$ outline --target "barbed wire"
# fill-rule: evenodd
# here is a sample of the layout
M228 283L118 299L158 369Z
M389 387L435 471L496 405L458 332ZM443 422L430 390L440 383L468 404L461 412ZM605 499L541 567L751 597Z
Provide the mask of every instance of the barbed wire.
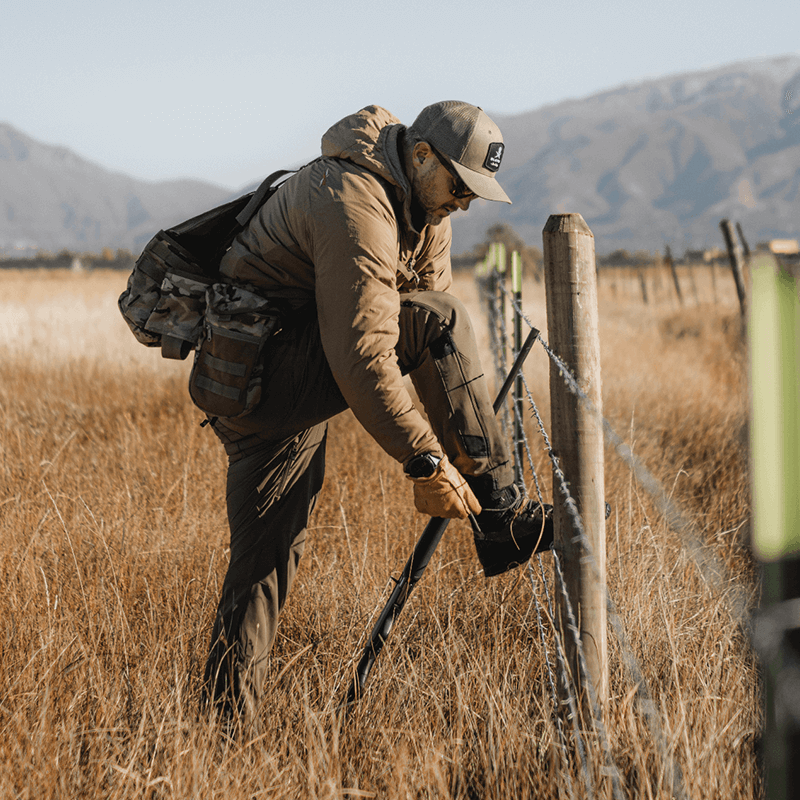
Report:
M577 380L561 358L552 351L540 336L540 341L548 356L557 366L568 387L590 411L601 420L606 438L613 446L616 452L631 469L639 482L651 496L669 528L679 535L681 542L697 565L703 579L713 592L723 598L728 597L726 604L732 620L748 631L750 626L746 590L727 574L724 566L708 547L693 533L693 526L687 515L683 513L658 480L633 453L630 448L613 428L607 419L600 414L590 399L581 389Z
M510 347L510 341L504 303L499 300L492 305L492 310L497 314L497 318L501 348L501 355L499 359L500 371L496 376L499 383L507 373L505 352L514 349ZM508 433L508 401L504 406L504 417L506 424L504 431L507 440L513 441L512 452L517 460L519 453L517 434L524 440L524 429L521 408L514 398L513 394L509 394L509 399L511 403L514 435ZM515 474L526 497L527 491L523 477L522 464L517 464ZM499 292L494 292L497 297L502 298L503 294ZM499 286L503 286L502 281L496 281ZM531 468L535 477L535 471L531 462Z
M588 694L593 714L593 723L598 734L606 763L606 768L612 783L612 791L616 800L621 800L622 796L621 781L618 768L614 762L603 719L602 711L599 705L593 683L587 667L582 641L563 574L557 548L552 548L555 570L567 617L569 631L572 635L578 658L579 667L583 684Z
M572 725L574 740L578 755L580 769L588 796L592 798L594 794L590 777L586 749L581 733L577 701L568 672L563 644L556 627L553 623L554 615L547 583L545 579L543 583L549 606L549 617L554 636L556 659L568 713L567 718ZM503 338L500 334L498 321L501 317L495 280L490 280L482 287L489 327L490 345L496 381L500 382L504 373L502 366L504 358L501 354L507 349L507 337ZM559 709L561 705L557 688L557 683L545 644L543 639L546 667L548 671L548 683L554 708ZM555 716L560 749L565 756L568 752L568 740L558 712ZM542 610L536 590L536 579L533 573L529 573L538 621ZM507 405L504 405L504 412L500 417L503 434L506 440L510 439L507 423ZM543 502L541 490L531 457L530 464L535 480L539 502ZM527 496L527 489L523 482L523 491ZM530 451L526 438L526 448L529 455Z
M628 640L625 630L593 554L576 504L569 491L567 482L527 383L523 374L523 383L528 403L545 443L545 447L552 464L554 477L564 498L564 505L571 520L575 535L573 542L582 546L597 582L602 588L609 619L619 643L623 662L636 687L637 704L644 716L665 770L665 777L675 797L682 798L684 794L682 772L670 754L652 695ZM600 711L589 680L580 635L571 610L571 604L557 554L554 549L554 566L568 619L568 627L574 638L581 674L589 695L595 729L598 733L606 764L606 772L611 778L614 797L621 797L621 779L613 758ZM540 341L546 353L558 368L569 389L597 415L597 410L583 391L567 366L549 347L540 335ZM607 421L601 417L606 434L626 461L632 466L633 455ZM695 558L703 576L722 574L706 558L708 553L706 549L687 548ZM639 470L634 469L634 474L645 476L644 486L652 495L654 487L659 489L662 495L658 500L672 502L655 478L636 459ZM493 281L493 288L503 293L509 300L513 313L518 315L531 328L535 327L524 313L516 299L500 281ZM526 454L536 486L538 498L542 501L541 491L523 424L521 427ZM502 341L497 341L497 321L489 324L496 331L492 340L504 349L509 346L505 321L501 320ZM487 300L488 314L499 313L499 303ZM528 570L537 604L533 572L529 561ZM584 747L582 740L577 739L581 758ZM584 768L587 792L591 792L587 773ZM677 520L673 510L672 516L665 515L668 522ZM568 698L574 698L574 692L568 691ZM554 697L556 708L559 701Z
M583 547L586 561L592 570L594 580L601 589L605 600L608 618L619 644L622 660L636 688L636 698L638 706L643 714L660 757L665 766L665 777L676 799L684 797L683 776L679 766L670 754L658 711L649 687L630 644L627 634L605 580L605 576L601 574L590 543L586 535L576 502L569 495L565 475L554 452L541 417L526 381L524 381L527 399L537 421L553 466L553 472L565 497L565 506L571 518L576 534L574 541ZM581 401L589 405L593 413L597 411L564 362L554 354L540 335L539 340L549 357L554 358L562 376L569 376L572 380L568 385ZM532 328L532 324L512 296L512 309ZM603 418L604 425L613 431L608 421ZM562 589L568 603L569 598L563 585Z
M548 649L543 625L541 619L543 609L537 594L537 583L532 568L532 564L530 560L527 566L529 577L531 582L538 629L542 646L549 686L554 703L558 707L558 693ZM564 763L569 780L568 793L570 800L574 799L574 790L570 768L570 760L568 751L566 734L560 714L556 713L554 717L558 741L558 748ZM558 635L552 622L552 606L549 617L556 641L556 656L563 671L562 678L564 685L569 686L562 650L559 648ZM585 751L582 740L578 733L579 751L582 771L585 776L585 783L588 778L588 770ZM540 554L536 556L542 573L543 582L549 605L549 595ZM570 713L573 720L577 720L577 710L573 701ZM570 693L566 702L569 702Z
M569 709L568 718L572 723L587 795L593 799L594 789L589 771L585 745L580 730L580 718L574 686L574 682L570 679L566 664L566 658L560 637L556 636L558 661L562 678L562 686ZM491 340L504 353L508 347L508 334L505 319L505 313L501 313L500 304L497 300L499 281L493 280L494 290L490 290L487 305L490 315ZM590 701L595 729L605 735L599 715L595 697L590 695ZM580 637L576 641L584 680L584 684L588 684ZM572 513L577 514L577 508L566 487L566 482L562 480L562 485L566 491L566 503L572 506ZM553 689L553 701L555 709L559 707L558 695L551 674L549 683ZM493 353L496 369L501 374L497 368L502 359ZM542 502L541 491L537 481L538 502ZM530 467L535 476L535 469L531 458ZM582 531L582 524L578 516L578 529ZM555 619L551 610L550 619ZM503 433L509 438L507 429ZM529 454L531 450L526 445L526 449ZM548 451L552 453L552 448L548 447ZM534 590L534 598L538 600ZM614 785L616 791L616 781Z
M490 344L494 365L496 384L501 385L507 372L506 359L505 333L500 327L499 320L503 319L505 315L500 311L498 291L486 291L487 312L489 319ZM504 437L507 441L512 438L509 429L509 421L508 406L505 402L502 407L500 416L501 428Z
M717 557L692 532L692 525L687 515L683 513L658 480L632 451L582 389L571 370L540 335L537 339L550 359L556 365L568 388L602 424L605 436L622 460L630 467L638 481L653 498L668 527L676 533L697 565L703 579L714 592L721 596L729 595L728 611L734 621L749 630L747 593L735 580L726 575L726 570ZM510 299L513 310L530 328L534 327L511 293L501 283L500 288Z

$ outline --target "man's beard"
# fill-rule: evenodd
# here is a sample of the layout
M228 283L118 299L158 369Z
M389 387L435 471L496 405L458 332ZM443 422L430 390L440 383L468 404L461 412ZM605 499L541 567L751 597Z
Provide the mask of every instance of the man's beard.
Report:
M417 230L421 230L425 226L431 226L435 227L441 224L448 215L437 215L432 211L428 211L422 204L417 197L413 197L411 203L411 218L414 225Z
M440 224L443 218L436 216L432 213L426 210L415 196L411 202L411 220L417 230L420 231L426 226L436 226Z
M435 227L442 223L442 221L447 217L443 216L438 216L430 214L426 214L425 220L426 220L425 224Z
M441 210L438 206L429 210L433 204L431 200L435 195L434 177L430 174L419 179L416 183L412 183L412 197L411 206L412 222L419 231L425 226L438 226L447 215L438 215L433 212Z

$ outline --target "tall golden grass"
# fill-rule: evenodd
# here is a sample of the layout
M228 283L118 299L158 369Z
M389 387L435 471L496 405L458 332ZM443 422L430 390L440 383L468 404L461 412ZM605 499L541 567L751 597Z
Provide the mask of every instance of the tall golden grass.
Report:
M587 730L588 780L575 756L566 764L560 755L532 585L525 569L486 582L479 570L467 526L453 523L371 675L366 694L347 717L337 711L365 635L426 522L416 513L402 473L346 413L332 422L327 475L298 581L287 606L273 653L263 707L264 735L254 741L229 741L198 710L199 681L227 555L223 452L185 392L187 365L166 361L135 343L114 308L126 276L116 273L17 272L0 270L0 643L0 798L540 798L610 796L611 788L598 735ZM732 293L682 308L667 298L648 306L616 276L614 286L600 282L605 415L695 521L696 532L753 596L755 581L746 545L750 507L747 476L745 363ZM727 612L726 597L709 587L627 467L607 451L609 587L661 718L669 757L680 766L689 798L750 798L759 792L755 747L760 723L757 665L740 629ZM604 715L610 748L628 797L669 798L664 759L653 742L614 637L610 636L611 700ZM547 362L539 347L525 372L547 419ZM544 325L544 289L531 283L524 306L535 323ZM546 493L552 483L543 444L531 426L534 456ZM459 279L455 291L479 313L472 282Z

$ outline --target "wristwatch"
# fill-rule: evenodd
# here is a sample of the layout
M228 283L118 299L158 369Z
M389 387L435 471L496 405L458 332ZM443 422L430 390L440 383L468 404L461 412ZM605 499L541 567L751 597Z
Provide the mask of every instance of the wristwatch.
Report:
M412 478L423 478L430 477L435 471L441 461L441 457L436 456L431 453L423 453L412 457L406 464L404 470L406 475Z

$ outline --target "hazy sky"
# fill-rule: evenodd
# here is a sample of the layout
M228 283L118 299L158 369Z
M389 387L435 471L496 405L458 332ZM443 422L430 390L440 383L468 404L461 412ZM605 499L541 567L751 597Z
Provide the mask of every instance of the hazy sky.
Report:
M371 103L384 106L410 125L420 108L439 99L461 99L481 106L490 114L512 114L647 78L721 65L735 61L800 52L800 0L625 0L554 2L503 0L417 0L329 2L306 0L215 2L208 0L0 0L0 119L45 143L64 145L102 166L148 180L193 176L235 189L279 167L296 165L317 155L321 135L336 120Z

